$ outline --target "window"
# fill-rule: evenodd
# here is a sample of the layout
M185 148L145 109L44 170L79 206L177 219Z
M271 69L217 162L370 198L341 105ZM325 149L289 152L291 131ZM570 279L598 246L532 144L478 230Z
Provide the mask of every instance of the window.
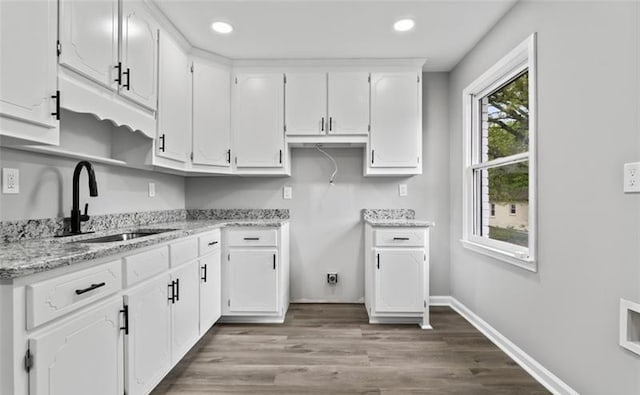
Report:
M535 35L532 35L463 91L464 140L463 231L462 243L465 247L533 271L537 270L535 259L535 195Z

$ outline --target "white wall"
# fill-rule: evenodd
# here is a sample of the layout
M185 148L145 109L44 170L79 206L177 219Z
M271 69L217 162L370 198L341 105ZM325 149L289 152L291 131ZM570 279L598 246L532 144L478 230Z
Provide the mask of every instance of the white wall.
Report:
M0 166L20 169L20 195L0 194L0 220L32 219L65 216L69 216L72 204L72 177L77 160L32 153L5 148L0 148ZM100 214L185 208L185 182L183 177L99 164L93 163L98 185L99 197L89 198L87 174L84 169L80 179L80 202L83 207L85 202L89 203L89 215ZM94 116L65 112L62 117L63 139L66 147L75 147L79 151L104 156L110 156L110 138L113 128L109 122L96 120ZM148 182L156 183L156 197L148 198Z
M328 183L333 168L328 159L314 149L293 149L291 178L241 178L237 177L193 178L187 180L187 208L289 208L291 212L291 293L293 300L360 302L364 295L363 274L363 228L360 210L364 208L415 208L418 218L436 221L437 225L432 234L432 295L449 295L448 252L449 194L447 102L448 75L443 73L426 73L423 79L423 139L424 175L409 178L401 177L367 178L362 177L363 149L327 149L338 161L339 171L333 188ZM327 271L339 271L339 285L334 288L326 284ZM293 186L293 200L282 200L282 188L285 184ZM398 197L398 183L408 183L408 197Z
M640 395L640 358L618 347L618 306L620 297L640 301L640 195L622 194L622 163L640 160L639 81L640 14L638 2L540 2L521 1L480 42L450 74L451 180L451 294L582 394ZM532 273L463 249L458 241L461 237L462 89L533 32L538 32L539 232L539 273Z

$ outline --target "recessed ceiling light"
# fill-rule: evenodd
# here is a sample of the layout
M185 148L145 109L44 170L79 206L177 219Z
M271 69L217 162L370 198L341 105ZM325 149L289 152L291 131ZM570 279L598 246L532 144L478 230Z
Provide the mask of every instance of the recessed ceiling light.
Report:
M219 21L217 21L212 23L211 28L216 32L222 34L228 34L232 32L233 31L233 27L230 23Z
M415 25L415 21L411 19L402 19L397 21L396 21L393 26L395 31L401 32L405 32L410 30L413 29Z

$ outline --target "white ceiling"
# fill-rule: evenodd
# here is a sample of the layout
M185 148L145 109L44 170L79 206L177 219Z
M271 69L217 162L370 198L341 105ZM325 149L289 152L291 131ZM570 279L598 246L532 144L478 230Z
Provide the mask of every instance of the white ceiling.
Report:
M406 58L426 58L425 71L449 71L509 9L517 0L380 1L298 0L281 1L265 0L208 1L202 0L154 0L160 8L193 46L233 59ZM415 18L416 26L411 32L399 33L393 31L392 26L396 20L405 17ZM234 32L225 36L214 33L209 26L216 20L226 21L234 25Z

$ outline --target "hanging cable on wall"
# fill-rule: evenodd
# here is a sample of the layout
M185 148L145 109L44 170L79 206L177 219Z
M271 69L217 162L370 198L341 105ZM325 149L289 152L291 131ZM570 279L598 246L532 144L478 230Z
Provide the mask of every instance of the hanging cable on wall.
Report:
M336 175L338 171L338 166L335 160L332 156L322 149L319 147L322 147L318 144L317 146L316 144L316 149L330 159L334 166L334 170L330 178L329 183L332 187L334 184L334 180Z

